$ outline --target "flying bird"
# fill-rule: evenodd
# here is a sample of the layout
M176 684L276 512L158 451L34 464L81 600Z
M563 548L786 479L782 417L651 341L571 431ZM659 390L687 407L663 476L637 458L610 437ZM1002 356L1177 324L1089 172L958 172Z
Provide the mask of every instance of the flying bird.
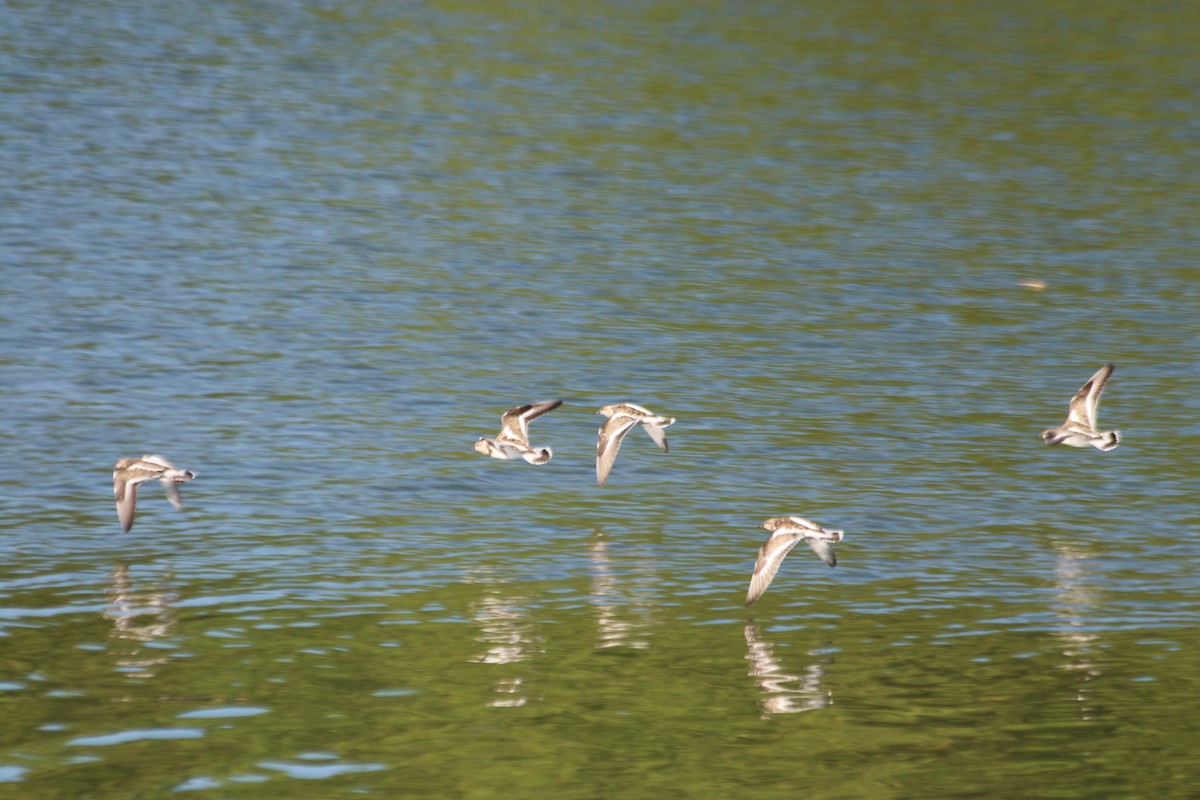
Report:
M631 429L640 423L645 431L664 453L668 451L668 446L665 436L664 429L675 422L675 418L658 415L641 406L631 403L617 403L604 406L594 413L605 415L608 419L599 430L596 461L596 472L598 483L603 486L611 470L624 437Z
M1098 432L1096 423L1099 401L1106 384L1114 369L1114 365L1110 363L1098 370L1079 390L1070 400L1068 417L1062 426L1045 430L1041 433L1041 437L1047 445L1065 444L1074 447L1092 446L1102 451L1106 451L1116 448L1121 439L1120 430Z
M164 487L167 498L177 511L182 509L181 496L177 485L188 481L196 477L196 472L177 468L160 455L147 454L137 458L122 458L116 462L113 473L114 493L119 520L125 533L131 529L136 512L137 488L140 484L157 479Z
M502 415L502 427L496 438L480 437L473 447L476 451L500 460L514 460L520 458L531 464L539 465L547 463L552 457L552 451L550 447L534 448L529 445L528 425L531 421L563 404L561 400L539 402L516 407Z
M772 532L760 549L750 582L745 604L750 605L757 601L768 588L779 569L784 558L799 542L804 541L830 568L837 565L833 544L843 540L844 531L824 528L809 520L795 516L766 519L760 526Z

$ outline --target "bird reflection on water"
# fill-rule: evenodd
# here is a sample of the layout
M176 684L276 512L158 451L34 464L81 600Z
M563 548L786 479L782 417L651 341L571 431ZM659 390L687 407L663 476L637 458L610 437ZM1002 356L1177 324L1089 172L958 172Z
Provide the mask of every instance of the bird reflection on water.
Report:
M744 631L748 652L746 658L750 663L749 675L754 678L761 695L759 704L765 718L775 714L803 712L825 708L833 704L832 692L823 689L821 684L827 666L832 660L825 649L809 650L808 655L816 659L806 667L803 676L785 672L781 661L773 652L774 644L762 638L759 626L754 621L747 621Z
M595 649L626 647L637 649L649 648L650 609L654 606L650 594L658 581L653 568L648 566L643 570L638 570L638 576L642 580L631 581L624 588L614 572L609 547L609 541L601 530L596 529L588 544L588 559L592 574L591 597L597 627ZM653 559L647 559L647 564L653 564Z
M468 578L468 582L487 584L486 592L469 604L469 615L479 631L474 640L487 646L484 652L468 659L475 663L512 666L526 661L534 654L542 652L541 640L534 633L528 607L530 602L527 597L505 591L507 581L476 569ZM487 705L495 707L518 707L526 704L529 699L524 678L515 668L510 674L497 679L493 685L493 691L500 696L489 700Z
M169 651L147 650L143 645L170 636L177 622L178 614L173 605L179 598L171 589L167 580L152 582L140 589L136 589L127 564L119 563L110 569L104 617L112 622L113 628L109 636L118 643L112 648L117 656L116 666L130 677L149 678L154 676L156 667L172 660Z
M1095 631L1088 629L1096 623L1090 617L1101 604L1095 587L1089 579L1088 562L1092 559L1092 554L1071 543L1056 541L1052 545L1055 552L1055 611L1059 624L1055 634L1061 643L1061 654L1064 660L1059 668L1076 673L1078 683L1075 695L1081 719L1092 719L1095 711L1092 705L1092 682L1103 674L1097 662L1097 652L1104 647Z

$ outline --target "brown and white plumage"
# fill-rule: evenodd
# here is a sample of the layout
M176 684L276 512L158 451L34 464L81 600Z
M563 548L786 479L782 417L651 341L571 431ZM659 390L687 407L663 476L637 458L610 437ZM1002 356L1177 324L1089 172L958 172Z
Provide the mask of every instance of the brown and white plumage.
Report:
M669 452L664 429L675 422L675 418L658 415L641 406L631 403L618 403L603 406L596 412L609 418L599 429L596 462L596 471L598 483L603 485L608 477L623 439L632 428L640 423L648 435L663 452Z
M496 438L480 437L473 447L476 451L501 460L514 460L520 458L532 464L539 465L548 462L552 457L551 447L532 448L529 443L528 425L531 421L562 405L563 400L553 400L524 405L514 408L502 415L502 427Z
M746 599L746 605L751 605L762 596L776 575L785 556L801 541L805 541L822 561L834 568L837 562L833 544L842 541L844 532L840 530L826 529L809 520L795 516L766 519L760 526L772 532L760 549L751 579Z
M1093 375L1070 400L1068 417L1062 426L1045 430L1040 435L1047 445L1064 444L1075 447L1093 446L1102 451L1107 451L1116 448L1121 438L1120 431L1098 432L1097 427L1097 413L1101 394L1114 368L1114 364L1106 364Z
M113 471L114 491L119 520L125 533L131 529L136 512L137 487L142 483L157 479L164 487L167 498L177 511L182 509L182 501L177 484L183 483L197 477L195 472L177 468L160 455L147 454L139 458L124 458L117 461Z

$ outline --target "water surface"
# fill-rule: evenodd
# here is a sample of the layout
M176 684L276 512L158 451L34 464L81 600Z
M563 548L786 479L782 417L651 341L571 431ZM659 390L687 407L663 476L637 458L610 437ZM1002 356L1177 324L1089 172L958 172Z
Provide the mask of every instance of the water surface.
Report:
M7 797L343 797L1188 797L1195 782L1200 542L1196 494L1200 125L1195 7L1062 2L971 5L860 3L298 3L53 7L11 3L0 12L0 275L0 720L0 777ZM765 517L797 513L848 531L835 571L798 549L757 606L741 606ZM133 532L121 535L110 497L113 460L155 451L198 473L178 514L148 487ZM1118 364L1100 414L1125 440L1111 453L1043 447L1037 432L1062 421L1070 394L1106 361ZM604 488L594 485L595 408L625 399L677 417L666 456L634 431ZM513 405L555 396L566 402L532 429L556 454L544 468L484 459L470 448Z

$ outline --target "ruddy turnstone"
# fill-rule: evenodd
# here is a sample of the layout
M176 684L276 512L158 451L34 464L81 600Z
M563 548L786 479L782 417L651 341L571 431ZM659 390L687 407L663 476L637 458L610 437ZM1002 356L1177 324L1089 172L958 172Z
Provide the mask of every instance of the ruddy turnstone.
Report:
M160 481L164 487L167 498L177 511L182 509L182 502L177 484L183 483L197 477L195 472L177 468L160 455L147 454L139 458L124 458L117 461L113 471L114 491L119 520L125 533L131 529L136 512L137 486L153 479Z
M664 429L675 422L675 418L658 415L641 406L631 403L617 403L604 406L594 413L605 415L608 419L599 430L596 461L596 471L598 484L604 484L612 467L621 444L626 434L635 426L640 423L649 436L663 452L668 452L668 446L665 436Z
M1062 426L1045 430L1040 435L1047 445L1065 444L1074 447L1092 446L1102 451L1106 451L1116 448L1121 439L1120 431L1099 432L1096 427L1097 412L1100 398L1107 381L1114 369L1114 364L1106 364L1091 377L1072 398L1069 405L1068 417Z
M531 421L562 405L563 400L552 400L525 405L512 409L502 416L502 428L495 438L480 437L473 447L476 451L501 460L514 460L520 457L531 464L539 465L544 464L552 458L552 451L550 447L534 448L529 446L528 426Z
M826 529L806 519L795 516L766 519L761 526L772 533L760 549L749 586L745 603L749 606L762 596L774 578L784 558L796 544L803 540L830 567L836 566L837 560L832 544L842 541L844 532L840 530Z

